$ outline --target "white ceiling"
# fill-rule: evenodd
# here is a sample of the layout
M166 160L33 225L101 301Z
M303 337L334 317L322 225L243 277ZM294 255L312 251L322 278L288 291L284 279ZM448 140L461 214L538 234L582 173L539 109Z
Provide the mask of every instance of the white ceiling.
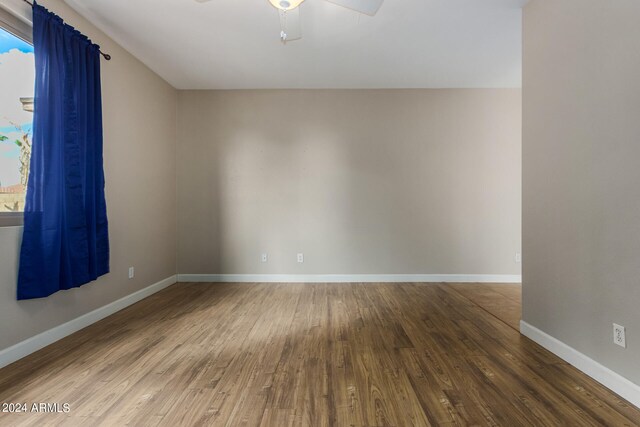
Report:
M302 39L283 45L279 39L280 31L278 13L266 0L214 0L202 4L192 0L64 0L70 5L174 86L181 89L308 88L364 88L521 87L521 69L522 7L527 0L385 0L376 16L369 17L335 5L324 0L306 0L301 6Z

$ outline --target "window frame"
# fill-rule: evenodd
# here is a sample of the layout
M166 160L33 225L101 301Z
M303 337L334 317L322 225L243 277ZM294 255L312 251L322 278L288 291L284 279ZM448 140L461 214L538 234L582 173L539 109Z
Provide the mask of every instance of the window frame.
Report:
M24 20L8 11L0 7L0 28L8 32L22 40L32 45L33 45L32 26ZM8 227L23 226L23 212L0 212L0 227Z

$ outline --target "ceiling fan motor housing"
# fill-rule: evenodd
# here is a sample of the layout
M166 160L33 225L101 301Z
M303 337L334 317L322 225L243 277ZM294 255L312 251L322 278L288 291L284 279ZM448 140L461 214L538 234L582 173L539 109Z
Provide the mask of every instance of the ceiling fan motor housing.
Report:
M300 5L304 0L269 0L270 4L276 8L280 10L286 11L294 9Z

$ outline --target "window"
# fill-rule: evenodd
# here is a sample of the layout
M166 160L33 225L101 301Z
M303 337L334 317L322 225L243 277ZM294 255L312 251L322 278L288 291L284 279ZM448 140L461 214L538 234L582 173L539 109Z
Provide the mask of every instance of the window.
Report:
M0 225L20 225L25 201L25 192L29 170L31 146L35 68L33 46L26 41L27 37L5 14L0 14Z

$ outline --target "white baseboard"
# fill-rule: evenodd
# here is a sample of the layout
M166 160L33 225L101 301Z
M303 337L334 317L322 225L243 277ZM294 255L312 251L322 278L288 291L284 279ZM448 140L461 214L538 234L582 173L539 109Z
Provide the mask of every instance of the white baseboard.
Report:
M403 283L418 282L483 283L521 283L521 275L483 275L461 274L299 274L182 274L178 274L178 282L268 282L297 283L337 283L372 282L390 282Z
M177 282L177 277L174 275L115 301L81 316L25 340L0 351L0 368L8 365L36 351L61 339L100 320L137 302Z
M520 325L520 333L529 338L575 367L636 406L640 408L640 386L634 383L564 343L533 326L521 320Z

